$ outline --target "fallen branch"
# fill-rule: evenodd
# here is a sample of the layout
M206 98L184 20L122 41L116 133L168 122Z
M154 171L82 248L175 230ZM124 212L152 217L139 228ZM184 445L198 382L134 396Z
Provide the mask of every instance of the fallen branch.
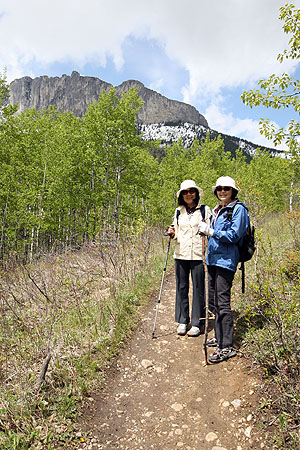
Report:
M45 379L45 377L48 367L49 363L51 359L52 355L49 353L45 359L43 365L42 370L41 370L39 378L36 384L36 392L38 393Z

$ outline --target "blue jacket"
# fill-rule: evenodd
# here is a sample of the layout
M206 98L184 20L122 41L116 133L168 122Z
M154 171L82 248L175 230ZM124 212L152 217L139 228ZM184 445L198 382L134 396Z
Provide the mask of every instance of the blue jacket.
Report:
M210 226L215 230L213 236L209 238L208 242L207 257L207 264L224 268L234 272L236 271L239 260L239 252L238 245L243 237L249 223L248 209L243 203L235 200L223 208L219 209L219 204L214 208ZM230 209L232 210L232 216L231 220L227 216Z

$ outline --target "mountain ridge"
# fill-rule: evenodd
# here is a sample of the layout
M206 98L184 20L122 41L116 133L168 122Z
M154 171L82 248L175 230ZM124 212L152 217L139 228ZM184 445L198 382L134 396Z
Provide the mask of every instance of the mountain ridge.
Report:
M234 155L237 148L242 148L244 153L250 156L259 148L263 148L275 155L283 153L274 149L260 146L244 139L224 134L210 128L206 119L195 107L186 103L170 99L155 91L145 87L143 83L137 80L128 80L115 87L116 95L120 97L132 87L136 87L144 103L137 115L137 126L144 140L160 140L163 145L171 144L181 138L184 146L189 147L194 139L203 140L209 130L211 138L216 138L220 135L224 141L225 150ZM103 92L111 89L113 85L96 77L83 76L74 70L71 75L64 74L60 77L49 77L45 75L34 78L26 76L15 80L10 83L10 103L19 105L18 112L33 108L37 110L48 109L52 104L62 111L71 111L76 117L82 117L90 104L95 102Z
M53 104L60 110L65 111L70 111L78 117L82 117L85 113L89 105L97 101L102 92L110 89L114 86L96 77L81 76L78 72L73 71L71 76L65 74L60 77L53 77L43 76L35 78L25 77L12 81L10 85L10 102L19 104L18 112L24 111L25 109L34 108L38 110L46 109ZM161 94L146 87L139 80L128 80L115 87L116 95L120 97L132 87L138 88L139 94L144 102L137 116L137 122L146 124L166 122L174 124L185 122L202 125L208 127L208 124L204 116L198 112L196 108L183 102L175 100L171 100Z

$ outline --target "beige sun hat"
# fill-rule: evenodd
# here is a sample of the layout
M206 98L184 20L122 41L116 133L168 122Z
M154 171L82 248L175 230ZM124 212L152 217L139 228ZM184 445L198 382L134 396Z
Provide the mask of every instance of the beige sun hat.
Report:
M236 188L235 180L228 176L222 176L218 178L216 182L216 185L212 187L212 192L215 194L216 187L219 186L227 186L232 188L236 190L237 193L239 191L237 187Z
M177 199L182 191L187 189L194 188L198 190L200 198L203 194L203 190L197 186L193 180L185 180L181 183L179 191L177 193Z

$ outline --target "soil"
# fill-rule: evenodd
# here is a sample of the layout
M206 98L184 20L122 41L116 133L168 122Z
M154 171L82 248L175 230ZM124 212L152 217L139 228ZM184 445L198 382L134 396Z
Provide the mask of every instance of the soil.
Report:
M158 293L153 294L153 299L144 310L138 330L126 345L121 354L112 364L100 389L87 400L88 404L84 412L81 425L82 433L78 433L81 443L77 446L77 450L120 449L157 449L176 450L181 448L187 450L244 450L265 448L264 437L260 435L256 420L256 415L259 399L258 391L259 386L239 348L236 357L217 364L204 365L203 335L196 337L180 336L176 334L177 325L174 321L175 281L172 271L166 276L158 312L154 337L152 336ZM215 350L209 347L208 355ZM212 329L208 337L214 336Z

